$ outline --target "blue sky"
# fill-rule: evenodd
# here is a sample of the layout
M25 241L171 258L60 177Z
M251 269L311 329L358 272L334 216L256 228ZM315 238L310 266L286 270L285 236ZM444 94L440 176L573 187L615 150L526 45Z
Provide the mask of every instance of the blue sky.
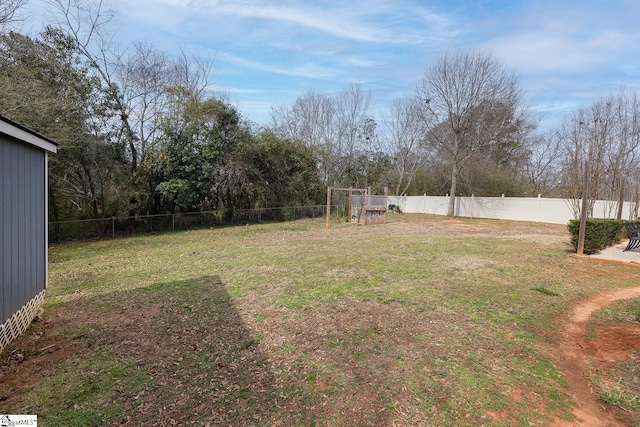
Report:
M533 109L545 112L542 128L557 126L561 117L623 87L637 87L640 80L640 0L538 0L534 1L466 0L298 0L115 0L110 3L118 12L119 37L125 45L131 41L149 42L164 51L176 52L181 48L202 58L214 60L214 90L228 93L244 116L258 123L267 123L272 106L291 104L308 89L332 94L356 82L372 94L373 117L379 120L394 98L410 93L425 71L440 55L450 51L478 49L492 53L497 59L517 73Z

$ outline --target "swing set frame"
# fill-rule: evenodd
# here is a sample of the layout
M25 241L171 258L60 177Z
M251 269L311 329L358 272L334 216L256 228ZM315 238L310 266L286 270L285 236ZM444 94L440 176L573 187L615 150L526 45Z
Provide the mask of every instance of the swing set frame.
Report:
M358 193L363 196L363 200L370 192L370 188L363 189L355 188L328 187L327 190L326 222L325 228L330 230L331 205L331 200L332 192L343 191L348 193L348 202L349 200L348 213L349 211L348 219L344 220L347 222L355 222L352 220L355 220L356 225L359 225L362 208L359 209L356 218L352 218L352 213L353 209L352 202L352 196Z

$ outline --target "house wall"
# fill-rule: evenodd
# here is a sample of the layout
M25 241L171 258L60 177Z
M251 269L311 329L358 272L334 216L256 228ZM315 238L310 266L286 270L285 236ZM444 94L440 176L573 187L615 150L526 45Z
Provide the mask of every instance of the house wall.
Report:
M0 352L6 343L22 333L31 321L44 296L44 291L47 281L47 238L46 227L47 155L45 150L23 142L11 136L0 134Z

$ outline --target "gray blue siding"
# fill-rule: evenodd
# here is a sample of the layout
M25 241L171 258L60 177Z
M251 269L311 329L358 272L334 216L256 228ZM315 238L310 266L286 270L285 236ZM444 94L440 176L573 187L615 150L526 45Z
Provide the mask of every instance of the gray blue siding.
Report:
M44 289L46 285L47 264L46 219L47 182L46 169L46 151L7 135L0 134L0 325L4 322Z

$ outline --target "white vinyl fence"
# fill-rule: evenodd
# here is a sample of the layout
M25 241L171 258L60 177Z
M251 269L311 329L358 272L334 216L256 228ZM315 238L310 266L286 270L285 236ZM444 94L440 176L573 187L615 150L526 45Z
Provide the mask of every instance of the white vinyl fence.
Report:
M580 206L580 202L568 199L547 198L497 197L456 197L455 216L527 221L560 224L567 224L569 220L578 218L579 213L573 206ZM388 196L388 204L397 205L401 212L410 213L425 213L441 215L446 215L449 201L449 196L428 196ZM617 202L597 200L594 203L593 218L616 218ZM638 206L631 202L624 202L622 219L638 219Z

